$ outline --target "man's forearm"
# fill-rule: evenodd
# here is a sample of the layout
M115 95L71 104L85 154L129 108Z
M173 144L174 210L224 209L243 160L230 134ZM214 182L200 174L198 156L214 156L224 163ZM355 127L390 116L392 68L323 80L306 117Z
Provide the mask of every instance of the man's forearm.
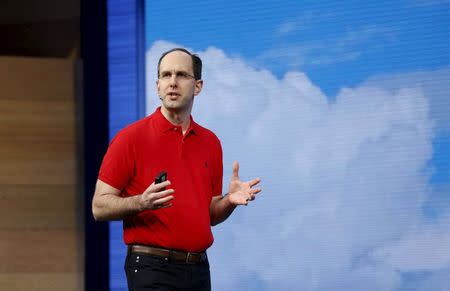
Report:
M210 211L210 215L211 225L213 226L218 224L226 220L232 213L236 207L236 205L231 204L228 198L228 194L225 195L219 198L212 198L214 199L211 204Z
M92 208L94 217L97 221L114 220L122 220L127 216L140 212L140 207L138 201L138 196L122 197L110 194L106 194L95 198L92 204Z

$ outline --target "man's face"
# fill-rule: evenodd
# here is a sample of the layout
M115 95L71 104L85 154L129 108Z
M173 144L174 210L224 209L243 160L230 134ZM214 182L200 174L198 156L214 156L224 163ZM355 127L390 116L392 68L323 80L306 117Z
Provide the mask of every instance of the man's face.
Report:
M181 51L175 51L166 55L161 61L159 69L159 77L156 84L158 94L162 100L162 106L170 110L177 111L190 110L193 102L193 98L200 93L203 83L201 80L195 80L193 70L193 66L191 56Z

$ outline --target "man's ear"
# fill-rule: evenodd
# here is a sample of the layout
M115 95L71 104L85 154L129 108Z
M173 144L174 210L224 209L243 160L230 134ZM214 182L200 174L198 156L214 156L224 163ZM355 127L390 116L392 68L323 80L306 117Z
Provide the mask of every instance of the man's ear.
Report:
M201 91L203 87L203 80L197 80L196 79L195 84L194 96L198 95Z

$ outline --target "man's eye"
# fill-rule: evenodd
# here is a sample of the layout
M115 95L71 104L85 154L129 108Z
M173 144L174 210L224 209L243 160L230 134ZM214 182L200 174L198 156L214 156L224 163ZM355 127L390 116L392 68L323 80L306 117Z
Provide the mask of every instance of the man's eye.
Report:
M163 73L162 72L161 77L166 78L170 78L171 77L171 73L165 72L167 73Z
M183 72L177 72L177 77L180 78L188 78L189 76L187 73Z

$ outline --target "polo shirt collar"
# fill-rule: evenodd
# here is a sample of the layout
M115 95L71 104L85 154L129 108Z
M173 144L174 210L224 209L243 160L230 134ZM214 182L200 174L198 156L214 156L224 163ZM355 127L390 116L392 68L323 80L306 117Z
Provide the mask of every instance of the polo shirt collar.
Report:
M155 110L154 114L156 123L157 123L157 127L162 131L160 132L167 132L173 130L175 129L173 128L179 128L177 129L181 130L181 126L172 124L169 120L167 120L163 114L161 112L161 107L159 107ZM199 130L198 132L199 125L193 120L192 115L190 115L190 124L188 130L186 131L186 135L190 133L198 134Z

